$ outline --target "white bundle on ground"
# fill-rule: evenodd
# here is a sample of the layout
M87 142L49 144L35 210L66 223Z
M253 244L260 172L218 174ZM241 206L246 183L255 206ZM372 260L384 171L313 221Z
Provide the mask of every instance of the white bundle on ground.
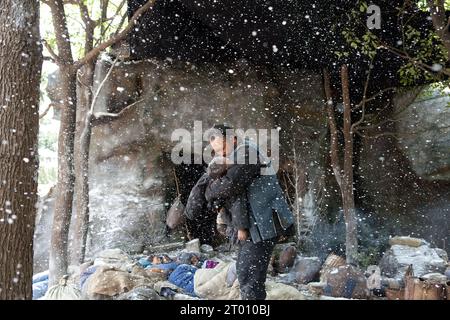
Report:
M75 284L67 283L68 276L64 276L57 285L52 286L46 293L42 300L81 300L81 293Z

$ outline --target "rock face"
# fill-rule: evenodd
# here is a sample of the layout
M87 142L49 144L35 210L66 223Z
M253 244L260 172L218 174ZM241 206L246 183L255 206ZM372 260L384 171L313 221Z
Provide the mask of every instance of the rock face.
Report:
M380 266L382 273L391 278L402 279L405 275L407 269L409 265L413 265L413 270L414 276L419 277L431 273L439 273L444 274L447 264L446 255L443 255L443 250L430 248L428 245L422 245L418 247L410 247L412 246L394 244L384 255L380 262Z
M173 130L184 129L191 135L193 143L192 151L197 155L203 151L202 133L216 123L226 122L244 130L253 129L275 129L280 126L280 140L289 128L282 125L281 116L290 108L297 110L298 115L295 120L296 132L303 135L302 141L297 141L298 151L307 155L305 173L316 179L319 166L314 160L321 141L325 138L326 122L321 114L323 93L321 75L290 70L268 70L252 66L244 60L227 65L204 64L196 65L189 63L153 60L120 62L114 68L99 94L94 112L102 119L97 121L92 131L90 154L90 224L87 247L88 258L107 248L119 248L128 253L139 252L155 244L163 243L166 238L165 218L166 212L175 196L173 169L184 174L178 176L184 201L201 173L201 163L181 167L174 164L171 159L173 147L179 143L177 135L172 139ZM94 93L112 65L108 57L97 61ZM194 121L201 121L200 136L194 134ZM49 250L47 242L37 244L44 252ZM41 229L48 231L51 225L47 222ZM118 114L118 116L109 116L104 113ZM310 192L309 198L314 199L314 194ZM282 162L287 159L282 155Z
M448 123L448 113L446 98L435 98L427 100L418 100L417 95L421 90L414 90L409 92L396 95L391 109L380 116L381 125L375 129L368 129L366 133L367 137L360 138L359 148L360 152L355 174L357 204L374 218L373 231L381 236L386 237L396 234L407 234L425 239L432 244L449 250L450 210L450 186L446 172L449 160L447 155L449 134ZM380 111L385 108L385 101L377 107ZM393 133L391 135L378 135L383 132ZM378 116L377 110L372 116ZM386 121L393 118L393 122Z
M238 128L273 128L270 111L266 102L272 89L258 78L258 73L243 66L232 66L222 69L212 66L197 67L189 64L171 64L167 62L151 61L119 63L105 83L104 92L99 99L94 112L121 112L120 116L113 120L95 127L92 134L91 153L91 227L89 237L89 251L91 255L104 248L117 247L129 252L136 251L164 240L165 230L165 214L171 201L173 180L171 155L172 149L178 141L171 142L173 130L178 129L186 129L193 135L194 121L202 121L203 131L200 131L200 139L194 138L198 150L202 150L202 132L217 122L230 122ZM101 60L97 67L96 79L101 80L110 67L107 61ZM130 107L136 101L140 102Z
M432 93L431 96L418 98L408 107L402 110L396 110L397 113L402 113L398 116L397 131L402 133L399 144L411 163L412 167L417 175L425 179L450 181L450 159L448 152L450 149L450 108L446 107L450 100L448 96L443 96L438 93Z

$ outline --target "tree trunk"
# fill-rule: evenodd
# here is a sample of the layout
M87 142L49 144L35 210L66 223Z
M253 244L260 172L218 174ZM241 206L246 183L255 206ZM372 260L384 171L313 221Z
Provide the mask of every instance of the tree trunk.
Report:
M32 0L1 0L0 5L0 163L0 300L13 299L32 299L33 251L33 238L37 200L38 140L39 116L39 91L42 56L41 48L38 44L40 40L39 27L39 2Z
M61 277L67 273L68 261L68 237L72 212L72 206L75 180L73 164L74 148L74 138L76 115L76 77L73 71L62 69L62 81L61 88L65 97L61 117L58 144L58 169L57 196L55 202L55 209L52 229L51 246L49 264L49 286L53 285L57 283Z
M341 191L342 195L344 215L346 224L346 260L348 264L353 264L356 262L357 246L357 225L354 201L353 182L353 134L351 126L351 105L349 89L348 67L343 64L341 71L341 77L343 93L344 111L344 122L343 131L345 143L344 156L344 168Z
M325 69L323 73L324 73L324 85L326 100L326 106L328 121L330 132L330 150L331 166L337 182L340 188L342 188L342 174L341 167L339 161L338 131L335 117L334 112L334 106L331 87L331 83L329 71Z
M75 202L76 214L72 255L72 261L75 263L83 263L85 258L86 244L88 231L89 215L89 182L88 178L89 172L89 151L91 131L90 124L90 109L92 101L92 94L94 78L95 64L95 59L86 63L79 71L80 79L77 83L78 92L75 138L75 173L77 177L75 185L75 193L76 197ZM88 13L85 13L86 29L84 54L86 54L93 49L94 41L94 33L95 25L92 20L88 17ZM84 131L89 130L89 132Z
M77 178L75 186L75 190L76 198L75 202L76 214L74 234L74 241L72 261L75 263L83 263L85 258L86 245L89 220L89 151L90 144L91 130L90 108L92 101L92 93L95 63L90 62L81 69L82 73L81 79L82 83L79 83L78 90L79 96L77 110L76 130L75 137L75 171Z
M52 229L51 246L49 262L49 286L56 284L62 276L67 273L68 261L68 237L71 217L75 178L73 165L74 147L74 139L76 115L76 70L73 66L73 58L71 50L70 36L68 32L63 0L52 0L48 2L51 9L53 23L60 62L61 74L61 88L64 97L62 109L58 145L58 171L57 194L55 202L55 209Z

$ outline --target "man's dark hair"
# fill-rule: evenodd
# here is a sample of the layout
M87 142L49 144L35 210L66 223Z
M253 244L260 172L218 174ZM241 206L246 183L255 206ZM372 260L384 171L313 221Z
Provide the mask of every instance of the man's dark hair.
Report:
M226 124L217 124L213 126L213 129L215 129L219 131L220 131L223 136L226 136L227 130L233 130L233 127L230 126Z
M210 141L215 139L215 137L220 136L221 138L227 136L227 130L233 130L233 127L230 126L226 124L215 124L210 130L208 137Z

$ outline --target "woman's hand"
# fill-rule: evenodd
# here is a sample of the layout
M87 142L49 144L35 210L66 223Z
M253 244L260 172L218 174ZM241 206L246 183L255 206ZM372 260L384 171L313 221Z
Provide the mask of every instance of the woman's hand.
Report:
M239 229L238 232L238 240L242 241L246 241L248 239L249 235L248 231L245 229Z

